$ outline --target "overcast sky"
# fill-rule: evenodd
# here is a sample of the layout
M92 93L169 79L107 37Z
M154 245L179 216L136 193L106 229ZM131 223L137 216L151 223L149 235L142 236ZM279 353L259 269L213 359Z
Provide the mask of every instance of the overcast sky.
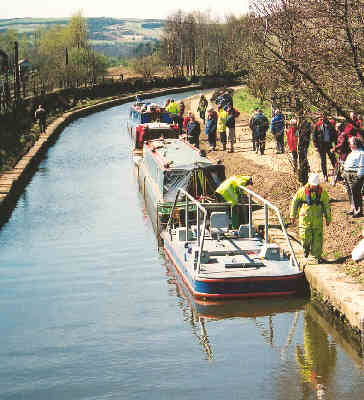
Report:
M57 1L37 0L22 0L12 1L0 0L0 19L5 18L18 18L31 17L35 18L60 17L69 17L81 9L84 17L100 17L131 18L165 18L173 12L180 8L186 11L206 10L210 8L214 15L219 15L223 16L230 13L237 14L244 14L248 9L248 0L230 0L227 4L222 0L183 0L183 2L167 0L107 0L96 1L88 0L61 0Z

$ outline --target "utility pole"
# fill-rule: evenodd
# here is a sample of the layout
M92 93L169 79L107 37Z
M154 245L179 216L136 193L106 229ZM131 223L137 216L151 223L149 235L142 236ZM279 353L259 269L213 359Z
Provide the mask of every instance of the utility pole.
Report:
M16 104L19 103L20 99L20 81L19 64L18 47L18 43L16 40L14 43L14 57L15 77L15 96Z
M68 69L69 59L68 48L65 48L65 62L66 78L66 86L68 89L69 85L69 73Z

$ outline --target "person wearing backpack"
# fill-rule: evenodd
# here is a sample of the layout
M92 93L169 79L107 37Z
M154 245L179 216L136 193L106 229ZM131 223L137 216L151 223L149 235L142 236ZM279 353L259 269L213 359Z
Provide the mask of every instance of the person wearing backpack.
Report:
M228 142L230 147L228 152L232 153L234 150L234 143L236 142L235 129L235 119L241 114L235 109L234 109L232 105L229 105L227 112L228 113L226 123L227 136Z
M266 133L269 127L269 123L268 120L261 109L259 109L255 117L252 119L251 124L253 131L253 135L256 145L256 154L260 151L261 155L264 155L265 147Z
M203 123L205 123L205 116L208 104L208 102L206 98L203 94L201 94L197 110L197 113L198 111L201 119L202 119Z
M285 121L284 116L279 109L274 110L274 115L271 121L270 128L270 130L275 139L276 145L276 153L279 154L283 154L284 152L284 129Z
M215 151L216 149L216 140L217 120L217 113L212 108L207 111L207 117L205 125L205 132L208 137L209 149L209 151Z
M336 158L334 154L331 150L337 139L335 129L332 122L330 122L326 113L322 113L322 115L318 122L315 125L312 137L313 143L315 148L319 153L321 161L321 167L324 178L326 182L328 181L327 164L326 156L327 154L334 170L336 163Z
M253 121L258 112L259 108L255 108L250 117L249 122L249 127L251 131L252 139L253 152L254 151L256 151L256 138L254 136L253 125Z

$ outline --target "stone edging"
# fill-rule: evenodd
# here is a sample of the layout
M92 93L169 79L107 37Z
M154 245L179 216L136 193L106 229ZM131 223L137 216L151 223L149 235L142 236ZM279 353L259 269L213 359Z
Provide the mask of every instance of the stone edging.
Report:
M317 293L321 303L324 305L343 322L350 325L351 329L356 336L360 335L361 344L364 345L364 286L351 278L339 269L339 265L330 263L324 264L315 264L312 258L304 258L303 249L294 231L288 228L287 231L298 262L304 271L312 293ZM281 230L272 226L269 229L269 239L277 244L286 251L288 251L286 240ZM264 224L264 210L254 211L255 219L258 225Z
M338 270L336 264L325 264L315 265L307 264L303 256L301 246L294 242L293 246L299 262L304 266L305 274L312 290L318 293L323 302L329 304L331 309L338 314L350 324L352 330L357 334L361 334L361 342L364 343L364 286L354 282L346 275ZM80 117L134 100L136 94L143 96L154 97L164 94L182 92L200 88L199 84L185 87L162 89L156 91L136 93L131 95L103 102L66 113L51 123L33 146L18 162L13 169L2 174L0 178L0 211L8 210L7 201L12 195L23 188L30 171L41 161L43 155L49 146L69 123ZM279 230L270 228L272 239L279 245L284 236L279 234Z
M4 218L3 212L11 213L12 206L8 204L10 199L18 194L23 188L26 183L27 179L32 173L41 160L43 155L46 151L66 126L76 119L92 113L123 104L134 100L137 94L143 97L156 97L160 95L178 93L202 88L200 85L189 85L189 86L166 88L150 91L137 92L129 95L110 100L105 101L65 113L48 125L45 133L41 134L38 139L25 155L22 157L12 169L1 174L0 179L0 215Z

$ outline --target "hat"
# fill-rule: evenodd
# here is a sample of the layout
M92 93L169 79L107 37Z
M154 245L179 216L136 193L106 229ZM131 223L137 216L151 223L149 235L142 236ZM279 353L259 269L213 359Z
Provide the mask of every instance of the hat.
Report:
M320 181L320 179L319 174L315 173L311 173L309 177L308 182L310 185L315 186L319 185Z
M297 124L297 120L294 118L293 117L290 121L290 124L295 125L293 124Z

